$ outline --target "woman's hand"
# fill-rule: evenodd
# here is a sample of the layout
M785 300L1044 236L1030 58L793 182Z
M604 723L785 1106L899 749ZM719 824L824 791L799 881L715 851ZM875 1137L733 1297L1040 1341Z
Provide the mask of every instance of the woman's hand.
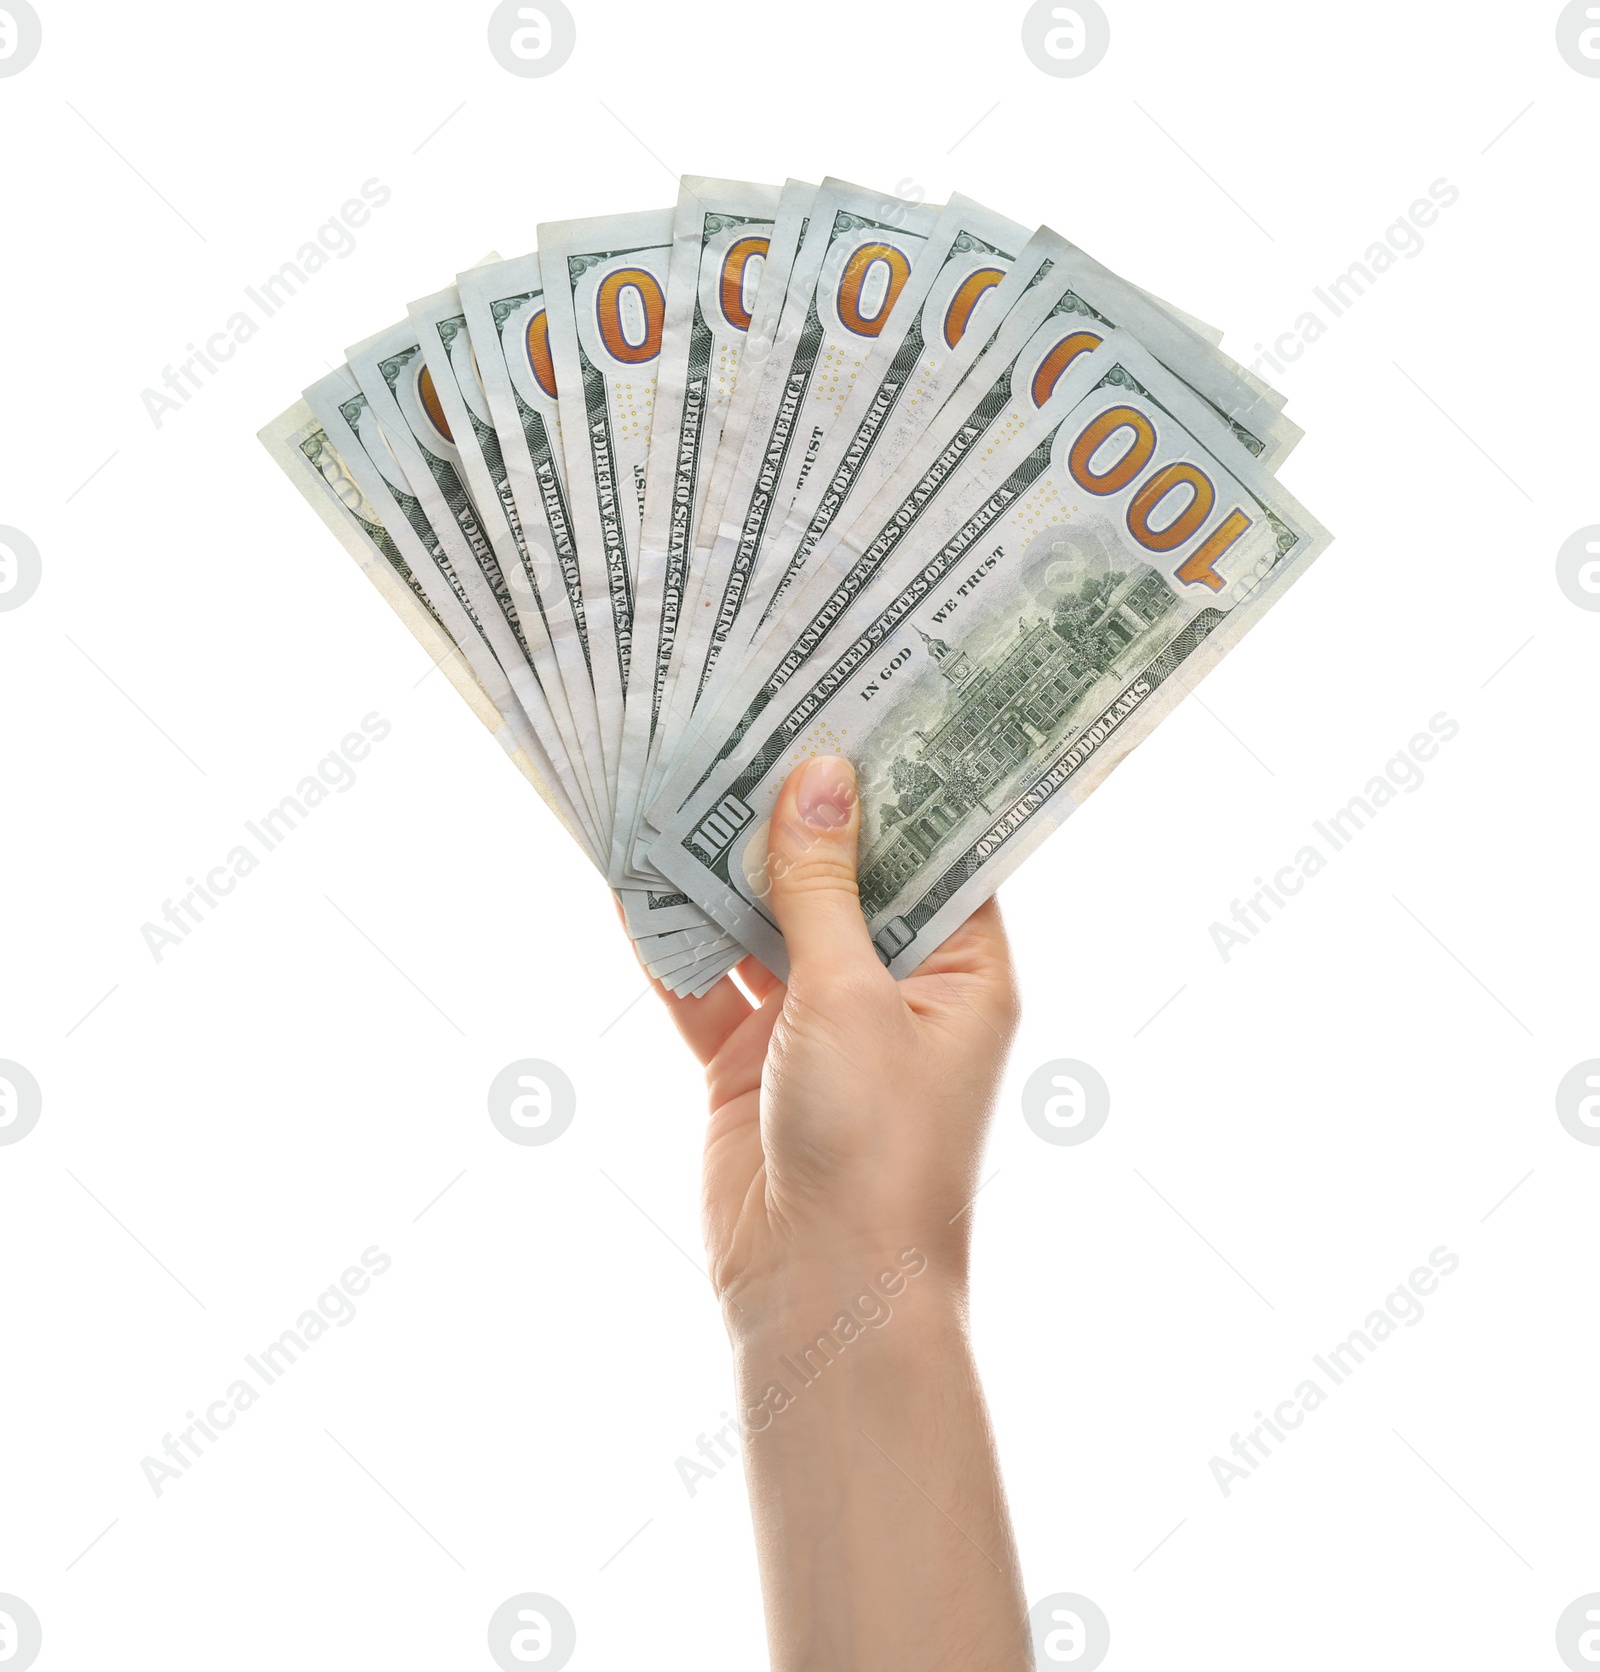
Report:
M712 1273L734 1344L740 1431L757 1537L773 1667L782 1672L1021 1672L1032 1660L1014 1542L965 1322L968 1231L984 1132L1018 1008L998 910L989 902L909 978L896 983L876 956L860 907L855 878L860 813L853 772L844 760L814 758L789 778L774 809L769 847L771 902L792 959L787 988L751 959L738 968L756 1003L725 979L702 1000L667 999L678 1027L706 1067L712 1113L705 1146L704 1220Z
M1014 982L998 909L991 900L910 977L896 982L875 954L855 885L860 804L851 767L842 759L821 756L792 773L773 811L768 862L772 906L791 955L787 988L751 958L737 972L759 1002L754 1009L730 979L699 1000L667 998L677 1025L706 1068L711 1117L705 1148L704 1219L713 1282L734 1315L759 1311L838 1272L849 1284L911 1246L927 1256L944 1282L964 1284L969 1214L987 1117L1017 1017Z

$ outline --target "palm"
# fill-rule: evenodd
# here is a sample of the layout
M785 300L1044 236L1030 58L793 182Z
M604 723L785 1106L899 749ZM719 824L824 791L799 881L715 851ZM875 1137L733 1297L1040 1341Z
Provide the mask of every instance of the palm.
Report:
M754 958L744 959L736 972L755 1001L754 1005L732 980L724 979L703 999L679 999L659 988L682 1034L706 1069L710 1115L704 1153L703 1204L713 1281L722 1292L729 1278L771 1235L766 1152L761 1121L763 1078L775 1035L783 1056L795 1029L786 988ZM1003 1033L1009 1025L1009 963L995 902L987 902L913 973L895 985L907 1045L914 1050L932 1034L959 1046L966 1034Z

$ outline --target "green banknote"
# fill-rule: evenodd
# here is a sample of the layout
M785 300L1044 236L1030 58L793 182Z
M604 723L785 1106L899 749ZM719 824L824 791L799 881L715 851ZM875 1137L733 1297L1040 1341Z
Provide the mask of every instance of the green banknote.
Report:
M924 521L860 596L828 649L788 683L741 745L663 829L651 858L743 945L781 975L788 965L769 901L765 832L779 787L798 762L820 753L846 754L855 765L862 794L861 900L879 955L897 976L917 966L1035 848L1264 613L1321 550L1328 537L1188 388L1123 333L1113 332L1072 366L1040 409L1001 442L968 458L962 490Z

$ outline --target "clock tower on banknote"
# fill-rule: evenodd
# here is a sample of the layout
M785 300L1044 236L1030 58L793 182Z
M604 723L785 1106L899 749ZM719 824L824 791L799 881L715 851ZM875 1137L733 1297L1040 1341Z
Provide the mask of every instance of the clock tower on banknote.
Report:
M918 627L917 632L922 639L930 657L945 680L957 691L963 688L975 673L966 652L952 649L944 640L931 636Z

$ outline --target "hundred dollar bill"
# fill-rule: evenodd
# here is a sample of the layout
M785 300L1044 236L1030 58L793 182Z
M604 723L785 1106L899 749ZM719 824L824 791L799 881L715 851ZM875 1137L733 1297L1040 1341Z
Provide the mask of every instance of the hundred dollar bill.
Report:
M746 649L799 578L814 546L848 503L851 491L893 418L904 410L900 431L926 421L934 388L949 390L988 338L980 325L994 305L995 293L1028 245L1029 229L956 194L937 220L894 305L859 349L865 357L851 392L821 438L813 464L768 543L745 605L700 699L714 713L721 687L744 666Z
M634 950L646 972L680 995L704 989L745 955L743 948L710 920L703 918L701 924L692 931L635 936Z
M658 933L689 929L706 930L710 920L677 887L662 880L652 884L617 888L615 892L622 909L625 927L630 937L636 941Z
M1248 415L1267 435L1261 457L1275 466L1301 434L1296 426L1272 416L1282 405L1257 406L1257 388L1243 382L1233 364L1214 349L1222 336L1106 270L1047 227L1029 237L1023 228L955 193L858 380L856 392L769 547L766 578L755 604L744 609L742 648L754 642L805 570L809 559L831 527L847 528L850 516L883 484L1017 304L1055 271L1056 279L1033 297L1034 315L1077 275L1106 302L1140 323L1176 321L1183 331L1214 345L1208 360L1191 341L1181 361L1194 370L1210 363L1214 375L1200 380L1230 416ZM739 658L723 655L702 700L716 706L720 679ZM1163 329L1162 341L1171 343L1177 334Z
M537 228L541 268L547 289L548 338L558 394L576 543L580 560L596 565L595 584L603 577L605 591L597 596L586 583L585 600L596 659L614 662L615 676L596 681L600 728L613 781L620 753L631 656L633 599L658 363L662 345L674 211L664 209L543 225ZM623 881L622 867L612 867L612 881ZM598 647L602 622L611 639Z
M576 663L565 633L552 635L560 652L569 705L585 735L600 736L596 682L604 683L608 667L615 687L615 661L602 658L597 673L585 603L585 576L573 535L554 368L549 346L549 318L537 253L507 261L483 265L457 275L457 286L491 416L499 440L531 570L551 610L556 593L563 598L574 629ZM611 825L608 761L601 736L598 753L587 764L605 829Z
M918 446L925 461L942 447L955 426L943 403L976 361L980 369L964 388L988 388L983 379L1010 373L1015 354L1026 351L1037 357L1028 400L1037 409L1075 356L1096 345L1104 331L1120 327L1132 334L1215 408L1250 453L1275 470L1303 433L1236 375L1225 358L1164 306L1047 227L1036 231L1011 271L995 286L983 326L941 352L940 335L920 334L927 348L915 385L894 401L892 387L874 392L886 410L868 448L847 449L842 470L793 506L783 534L783 549L792 541L801 565L793 562L779 584L792 585L799 567L812 558L824 559L851 527L851 516L866 507ZM1015 411L996 411L999 423L1015 422Z
M793 682L651 849L656 864L778 975L788 969L781 935L767 903L766 826L781 782L799 761L820 752L844 753L855 763L862 791L860 901L880 957L896 976L915 968L1035 848L1263 614L1326 544L1327 536L1198 398L1125 334L1115 333L1077 362L1040 409L974 466L981 498L926 521L857 604L831 650Z
M697 525L762 277L780 194L777 186L686 176L676 211L646 485L632 632L633 677L625 714L617 793L614 864L621 866L632 838L686 594L695 576L690 573Z
M668 974L664 983L679 996L703 997L731 970L746 956L745 949L735 944L729 949L709 953L690 967Z
M455 447L465 488L480 511L501 571L507 579L533 666L596 831L609 821L595 788L590 764L599 765L598 724L578 644L576 626L545 547L529 547L510 485L509 474L477 367L457 287L453 286L411 305L407 312L421 342L426 367L416 385L425 410ZM576 689L580 701L569 703L569 691Z
M432 597L420 578L432 568L426 551L418 551L415 533L352 432L345 435L346 450L359 462L355 472L348 469L322 424L302 400L261 431L260 439L479 719L499 742L580 847L589 850L565 794L559 788L502 669L489 653L468 607L435 570L431 577ZM670 950L687 955L661 974L681 991L706 990L743 952L696 910L693 935L678 936ZM419 568L414 570L385 526L380 511L356 480L358 474L368 480ZM330 380L338 393L361 399L353 379L344 371ZM641 944L641 956L651 960L668 950L665 937Z
M258 433L271 456L345 548L360 569L491 734L581 847L582 841L550 785L523 747L518 732L526 723L503 676L495 696L480 682L458 650L456 635L469 640L476 632L460 604L447 589L442 596L442 609L435 606L310 408L299 400Z
M724 975L735 966L743 955L742 951L722 954L710 964L708 974L703 973L708 966L701 965L685 975L675 974L667 976L664 983L679 996L702 997L720 982Z
M462 272L456 279L491 413L501 443L533 570L538 578L553 577L543 588L548 599L558 582L575 625L583 676L568 683L569 704L598 732L599 691L610 693L610 707L622 706L616 660L591 643L584 596L605 597L603 565L583 565L574 540L554 368L549 345L549 319L539 257L535 254ZM629 933L636 937L663 930L704 926L705 916L675 889L657 887L618 890ZM602 734L597 756L589 761L589 777L603 810L602 828L612 825L609 763ZM601 636L610 642L608 625Z
M638 943L640 961L651 976L658 979L674 977L679 985L686 980L698 980L702 971L709 968L710 960L722 954L744 955L732 938L720 933L701 939L686 938L676 946L655 950L650 941ZM651 939L674 940L671 935Z
M579 803L536 734L521 697L495 653L485 628L482 587L470 587L432 526L386 436L349 368L344 366L307 388L302 396L320 431L299 444L315 452L317 465L349 505L359 504L359 519L370 543L377 545L396 574L402 572L414 600L424 601L455 647L452 656L464 662L546 787L542 792L559 805L563 822L592 858L595 845L578 811Z
M408 319L349 348L349 366L437 539L449 552L454 570L474 599L481 626L570 796L597 851L603 847L603 835L595 828L538 673L531 646L506 577L487 534L485 518L467 490L459 450L443 424L443 413L422 352L419 335Z
M790 276L818 189L813 183L790 178L781 191L735 381L704 500L697 518L685 607L681 613L648 767L649 786L644 800L652 799L660 778L679 750L693 698L679 703L676 692L681 683L697 691L703 644L715 599L705 565L733 480L766 365L773 352ZM692 664L695 671L686 676L684 669Z
M743 948L732 952L719 954L710 961L709 968L700 965L685 981L683 985L672 987L672 982L676 977L669 978L667 983L677 995L699 998L707 995L744 956Z
M1023 427L1050 397L1069 368L1119 327L1129 332L1217 411L1252 457L1279 459L1301 432L1237 382L1205 344L1137 290L1048 229L1040 229L1012 273L996 288L995 309L1001 323L952 395L941 400L938 384L919 410L907 410L911 397L893 412L857 475L858 514L829 521L811 553L806 579L723 683L716 706L697 716L693 745L682 751L648 809L653 828L660 829L718 761L734 755L766 706L790 678L831 645L840 620L920 522L972 487L972 465ZM959 359L940 368L952 376Z
M719 507L717 523L702 532L712 546L705 563L704 617L696 622L672 699L682 721L696 704L724 646L730 641L762 555L851 393L868 348L885 325L938 219L939 209L829 179L817 190L790 275L772 347L762 360L726 498Z

